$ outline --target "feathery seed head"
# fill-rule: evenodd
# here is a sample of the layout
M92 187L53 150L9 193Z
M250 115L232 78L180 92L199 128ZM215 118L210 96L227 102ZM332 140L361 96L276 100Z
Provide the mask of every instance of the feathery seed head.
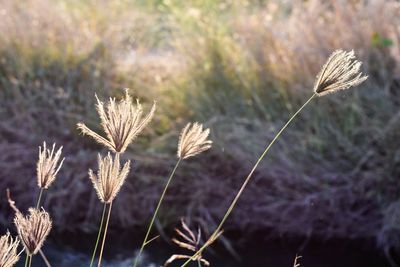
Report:
M314 91L318 96L322 96L326 94L333 93L337 91L347 89L351 87L356 86L360 84L368 78L368 76L364 76L360 71L361 65L362 63L356 59L355 55L353 50L349 52L341 50L337 50L332 53L318 75L314 87Z
M182 218L181 223L182 228L180 229L176 228L175 230L177 237L171 240L180 247L196 253L196 256L192 258L192 256L180 254L174 254L165 262L164 267L168 266L168 265L176 260L182 259L186 259L194 261L198 261L206 266L210 266L210 262L203 258L202 253L200 250L201 240L201 230L202 229L198 228L197 233L189 228L189 227ZM204 245L209 246L215 242L224 231L220 231L213 235L206 241Z
M17 249L19 244L19 240L17 238L13 239L8 231L6 234L0 237L0 267L11 267L15 265L18 261L19 260L19 256L17 254Z
M125 98L118 103L114 98L110 98L109 102L105 105L96 96L97 102L96 108L100 118L102 127L106 135L106 138L96 133L90 129L83 123L78 123L77 126L82 133L89 136L112 151L118 153L123 153L129 145L135 138L146 126L151 120L155 112L156 104L154 103L149 113L142 119L143 109L138 99L135 107L132 103L132 99L127 89L125 93Z
M89 177L92 182L100 200L105 203L111 203L114 199L118 193L124 182L129 172L130 166L130 161L127 161L121 170L120 163L119 154L115 154L114 160L109 152L108 155L102 159L99 154L98 161L99 169L96 176L90 168L89 173Z
M196 155L211 148L212 142L213 141L207 140L209 133L209 129L203 129L203 125L196 122L192 124L188 123L182 131L179 140L177 154L178 158L185 159Z
M24 216L19 212L16 213L14 220L18 233L20 239L25 248L27 254L30 256L35 254L39 251L43 244L52 227L52 222L48 213L44 210L40 210L33 208L28 209L29 214L28 216Z
M39 189L40 188L48 189L50 185L54 182L55 178L61 167L65 158L62 159L60 163L59 162L61 156L62 150L61 146L55 153L55 145L54 143L51 150L46 148L46 144L47 143L43 142L43 148L39 146L39 158L37 164L37 176Z

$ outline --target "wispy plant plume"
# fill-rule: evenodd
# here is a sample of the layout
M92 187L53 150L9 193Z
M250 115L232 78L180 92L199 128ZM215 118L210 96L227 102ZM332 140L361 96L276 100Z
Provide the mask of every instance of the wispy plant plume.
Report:
M101 125L106 135L106 138L89 129L85 124L81 123L77 124L78 129L80 129L82 133L91 137L99 143L105 146L115 153L123 153L129 145L135 138L146 126L151 120L155 112L156 104L154 103L149 113L142 119L143 109L138 99L135 107L132 103L132 99L127 89L125 92L125 98L118 102L114 98L110 98L106 106L96 96L97 102L96 107L101 121Z
M177 238L173 238L172 241L180 247L189 250L193 252L198 252L200 247L201 237L201 230L202 229L198 228L197 233L189 228L189 227L182 218L181 221L181 229L176 228L175 231L178 236ZM183 259L190 259L199 263L199 265L203 264L206 266L210 265L209 261L203 258L201 251L194 257L188 256L190 255L176 254L173 255L165 262L164 267L176 260ZM210 245L216 241L218 237L223 233L220 230L216 235L212 236L206 243ZM177 239L181 237L181 240Z
M39 158L37 164L37 172L38 186L42 189L48 189L51 184L53 183L56 178L56 176L60 169L63 163L65 158L61 158L63 159L59 163L62 151L62 146L55 152L55 145L54 143L51 150L46 148L46 144L47 143L43 142L43 148L39 146Z
M332 53L318 75L314 87L314 91L317 95L322 96L326 94L332 93L352 87L360 84L366 80L369 77L364 75L360 72L361 65L362 63L356 59L355 55L353 50L349 52L341 50L337 50Z
M17 254L17 249L19 244L19 240L17 238L13 239L13 238L8 231L6 234L0 237L0 267L11 267L15 265L18 261L19 260L19 256Z
M98 161L99 169L96 176L90 168L89 173L89 177L91 180L97 193L100 200L105 203L111 203L114 199L118 193L124 182L129 172L130 166L130 161L127 161L121 170L120 163L119 154L115 154L114 160L109 152L106 157L102 158L98 154Z
M52 227L52 222L49 215L45 210L41 210L30 208L28 216L23 216L21 212L17 212L14 220L20 239L25 248L27 255L31 256L36 254L42 246Z
M211 148L212 142L213 141L207 140L209 133L209 129L203 129L203 125L196 122L192 124L188 123L182 131L179 140L177 154L178 158L185 159L196 155Z

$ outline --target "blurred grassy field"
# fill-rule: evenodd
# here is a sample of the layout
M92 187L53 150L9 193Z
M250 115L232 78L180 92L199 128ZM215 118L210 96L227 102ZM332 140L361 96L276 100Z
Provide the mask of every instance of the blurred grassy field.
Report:
M35 165L38 145L44 140L64 145L67 158L56 186L46 195L45 204L52 213L58 230L92 231L101 208L87 176L87 168L94 168L99 145L77 134L76 123L83 120L93 127L99 127L94 105L94 92L103 98L122 95L124 88L128 88L147 105L156 99L158 103L157 116L147 131L130 149L128 157L134 160L133 172L117 201L113 220L122 228L144 225L148 220L174 159L179 130L187 121L198 120L210 127L215 145L211 152L187 163L178 173L166 202L172 207L161 212L159 227L174 225L180 216L189 215L206 227L213 227L223 213L251 165L279 127L311 93L314 79L320 67L332 51L339 48L354 49L364 63L363 69L371 78L361 88L319 99L308 108L274 148L228 223L228 228L250 232L271 228L274 233L305 236L363 238L375 238L382 247L400 246L395 234L400 231L400 122L400 70L398 65L400 58L400 6L398 1L231 1L70 1L32 0L24 1L0 0L0 149L0 190L10 187L20 205L27 207L36 197ZM11 222L6 205L2 205L1 221L4 225Z

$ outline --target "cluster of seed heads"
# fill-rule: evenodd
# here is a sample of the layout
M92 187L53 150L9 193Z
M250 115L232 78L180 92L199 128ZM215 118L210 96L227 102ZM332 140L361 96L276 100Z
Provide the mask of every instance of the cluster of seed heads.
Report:
M100 200L105 203L111 203L115 198L127 177L130 167L130 161L126 162L121 169L120 154L125 152L130 143L138 136L151 120L154 114L156 106L154 103L149 113L143 117L143 109L138 100L133 104L132 99L127 90L124 99L118 102L111 97L106 105L96 97L97 101L96 107L100 118L100 123L105 133L105 137L95 132L82 123L78 123L77 126L83 134L91 137L96 141L115 153L114 158L110 153L105 157L98 156L98 171L96 176L92 170L89 170L89 177L92 182ZM12 267L19 259L17 252L18 245L21 241L28 256L35 255L41 248L52 227L52 222L48 213L44 210L29 208L27 217L17 210L14 222L18 232L19 239L13 239L9 233L0 237L0 267ZM343 90L360 84L368 78L360 72L361 62L356 59L353 51L349 52L338 50L332 53L318 75L314 85L314 93L319 96ZM203 125L199 123L190 123L185 126L180 135L177 152L178 159L188 159L211 148L213 142L208 139L210 129L203 129ZM45 141L43 147L39 147L39 159L37 163L37 179L39 188L48 189L54 181L65 159L61 158L62 146L56 152L54 143L51 150L47 149ZM175 238L171 240L182 248L195 252L195 256L177 254L173 255L166 261L165 266L178 259L190 259L206 265L211 264L202 257L200 245L201 237L200 229L195 234L182 219L182 230L176 228L176 232L182 240ZM207 246L215 242L222 232L213 234L205 244ZM300 266L298 262L300 257L296 256L294 267Z

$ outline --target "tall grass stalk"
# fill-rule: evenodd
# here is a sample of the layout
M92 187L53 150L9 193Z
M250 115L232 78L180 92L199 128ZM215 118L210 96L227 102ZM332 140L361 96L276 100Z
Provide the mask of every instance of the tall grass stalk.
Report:
M256 169L268 152L272 146L284 131L299 113L310 103L312 99L318 95L315 91L314 94L297 110L280 130L266 148L257 161L251 170L231 204L220 223L214 232L211 236L209 240L213 240L222 228L225 222L235 207L239 199L246 187L250 181ZM181 266L182 267L186 266L189 262L195 259L209 244L208 240L196 253Z
M106 223L103 237L102 244L100 251L99 257L98 266L99 267L101 266L102 258L103 253L106 239L108 227L111 213L112 207L112 200L109 205L109 208Z
M182 159L183 158L179 158L169 177L167 182L165 186L154 213L150 223L149 225L144 239L139 252L136 258L133 266L136 267L139 261L139 260L144 248L148 243L148 239L150 235L153 225L166 193L174 175Z
M101 220L100 227L99 225L98 233L94 249L92 255L90 266L91 267L93 266L94 261L97 249L101 234L103 226L105 216L106 208L106 204L104 204Z

